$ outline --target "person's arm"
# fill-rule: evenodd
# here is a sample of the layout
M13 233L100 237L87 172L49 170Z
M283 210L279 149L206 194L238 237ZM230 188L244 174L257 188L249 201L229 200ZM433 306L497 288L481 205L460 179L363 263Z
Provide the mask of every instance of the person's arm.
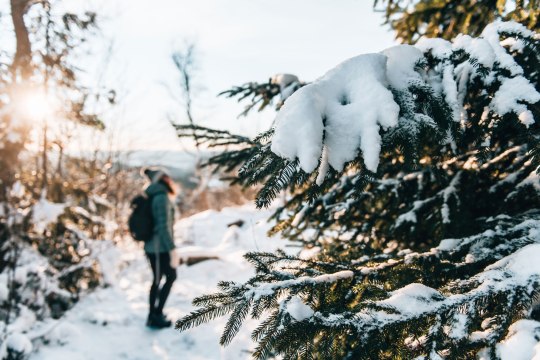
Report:
M175 248L173 236L170 224L173 224L174 219L171 219L170 203L168 199L166 194L158 194L153 198L152 205L152 210L155 224L154 225L157 230L160 241L165 247L165 251L169 251Z

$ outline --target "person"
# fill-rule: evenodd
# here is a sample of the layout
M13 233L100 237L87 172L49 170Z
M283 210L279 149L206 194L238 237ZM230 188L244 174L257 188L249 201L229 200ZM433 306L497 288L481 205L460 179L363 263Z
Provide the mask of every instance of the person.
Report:
M144 191L151 200L151 205L153 220L153 235L151 239L145 242L144 250L150 264L153 275L153 281L150 289L149 300L149 313L146 325L152 328L163 328L172 326L172 322L164 316L163 309L177 275L175 262L176 260L173 228L174 222L174 209L173 200L177 193L177 186L167 172L160 168L146 168L143 172L151 182ZM161 285L163 277L166 281Z

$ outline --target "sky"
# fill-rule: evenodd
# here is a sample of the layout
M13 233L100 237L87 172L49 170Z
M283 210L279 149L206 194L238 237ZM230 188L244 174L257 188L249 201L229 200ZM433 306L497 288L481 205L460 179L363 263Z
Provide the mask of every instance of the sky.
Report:
M246 118L237 118L243 107L234 100L216 97L219 92L250 81L264 82L276 73L293 73L306 82L314 80L339 63L353 56L368 52L377 52L394 44L393 35L383 23L382 15L373 11L371 0L153 0L71 0L63 2L68 9L80 11L84 9L97 11L100 18L100 32L90 43L93 55L81 59L81 67L87 71L85 75L90 82L99 80L105 85L118 91L120 102L117 108L102 113L110 129L118 130L117 146L122 148L172 150L182 148L168 120L186 122L182 107L171 94L179 95L178 74L171 60L171 53L191 42L196 44L197 70L194 77L196 88L194 103L195 120L200 125L224 129L250 136L268 128L276 112L270 109L259 114L255 113ZM109 46L113 53L107 55Z

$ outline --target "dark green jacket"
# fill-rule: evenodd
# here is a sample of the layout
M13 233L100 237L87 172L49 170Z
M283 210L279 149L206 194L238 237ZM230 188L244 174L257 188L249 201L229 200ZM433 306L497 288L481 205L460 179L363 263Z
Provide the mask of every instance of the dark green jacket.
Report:
M152 198L152 210L154 221L154 233L153 238L149 241L145 242L144 250L149 253L153 253L168 252L175 248L173 227L174 225L174 206L169 198L166 186L160 183L154 183L147 187L145 191L148 196Z

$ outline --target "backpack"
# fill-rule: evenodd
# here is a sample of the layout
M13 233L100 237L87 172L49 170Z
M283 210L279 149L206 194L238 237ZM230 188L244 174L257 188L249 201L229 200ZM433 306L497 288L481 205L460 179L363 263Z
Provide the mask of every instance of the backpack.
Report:
M151 240L153 236L154 222L152 211L152 198L144 195L138 195L131 201L131 213L128 220L128 225L131 236L136 240L145 242Z

